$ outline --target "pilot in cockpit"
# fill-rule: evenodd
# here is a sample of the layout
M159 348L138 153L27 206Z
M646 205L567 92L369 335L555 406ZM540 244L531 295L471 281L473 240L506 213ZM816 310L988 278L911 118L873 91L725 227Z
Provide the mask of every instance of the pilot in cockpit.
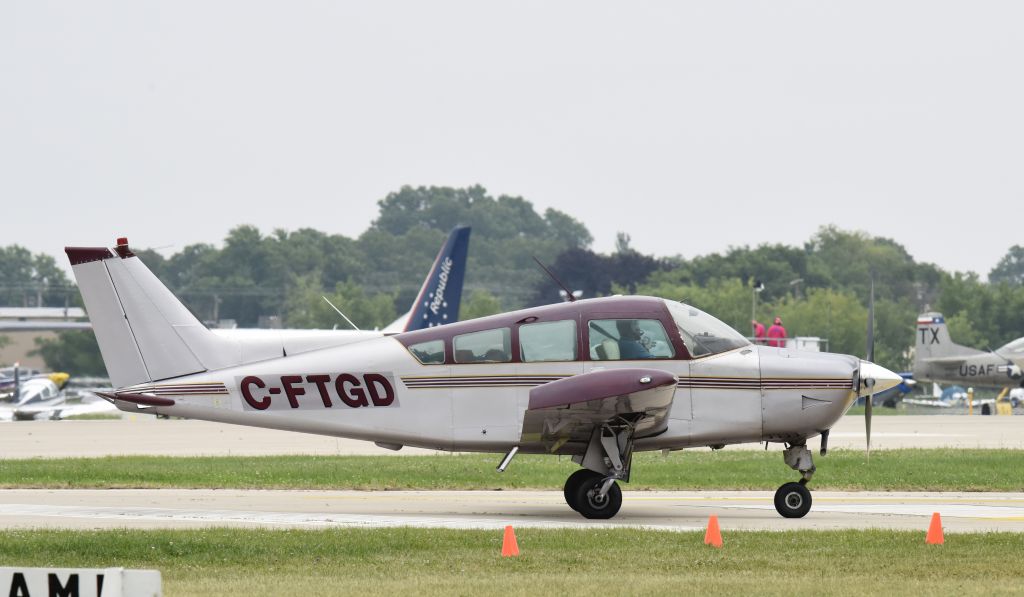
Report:
M638 320L632 319L630 320L618 320L616 324L619 335L618 343L619 349L619 358L624 360L637 359L644 359L655 358L651 352L652 340L644 335L643 331L640 327Z

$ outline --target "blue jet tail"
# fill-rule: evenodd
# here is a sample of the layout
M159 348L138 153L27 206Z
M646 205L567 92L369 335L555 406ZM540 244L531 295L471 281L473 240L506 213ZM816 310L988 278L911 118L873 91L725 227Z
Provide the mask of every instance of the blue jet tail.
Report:
M467 226L458 226L452 230L436 258L427 277L424 282L410 311L404 321L405 325L400 331L411 331L441 325L458 321L459 311L468 252L468 246L471 229Z

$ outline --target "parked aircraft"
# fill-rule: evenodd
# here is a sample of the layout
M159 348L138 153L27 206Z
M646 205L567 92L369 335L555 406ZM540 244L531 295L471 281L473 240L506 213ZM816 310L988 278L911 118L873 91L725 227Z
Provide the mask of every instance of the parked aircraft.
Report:
M914 378L919 381L929 381L967 386L993 387L1024 386L1022 371L1024 367L1024 337L1015 340L994 351L988 352L956 344L952 341L943 315L936 312L929 312L920 315L917 320L917 330L914 366Z
M70 379L70 375L64 372L42 373L38 370L21 367L17 362L13 366L0 369L0 401L16 401L14 394L18 394L20 386L26 381L39 378L48 379L54 383L58 389L63 389Z
M34 377L19 383L17 387L17 394L13 404L0 406L0 421L19 420L58 419L79 415L112 412L117 411L110 403L96 398L80 400L70 400L65 391L49 377Z
M754 346L739 333L708 314L685 304L653 297L605 297L538 307L297 354L253 354L206 329L123 243L114 248L66 248L115 389L104 395L119 409L367 440L395 450L405 445L444 450L504 453L499 470L504 470L517 452L569 455L583 468L570 475L563 489L567 504L587 518L611 518L621 507L620 481L629 482L633 452L752 442L784 442L784 462L802 475L799 482L784 483L775 494L775 508L785 517L803 517L812 506L807 484L816 470L806 439L821 435L821 454L825 454L829 430L859 396L885 390L901 382L899 375L853 356Z
M872 398L875 404L879 404L888 407L895 407L899 401L903 400L905 396L914 391L916 383L911 372L898 372L902 379L901 383L882 392L875 393ZM861 404L860 398L856 403Z

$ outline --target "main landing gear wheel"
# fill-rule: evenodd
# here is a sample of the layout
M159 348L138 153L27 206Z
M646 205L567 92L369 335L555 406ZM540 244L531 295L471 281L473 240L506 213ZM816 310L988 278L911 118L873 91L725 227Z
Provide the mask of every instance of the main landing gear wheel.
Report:
M782 485L777 491L775 495L774 502L776 508L780 515L787 518L801 518L807 514L811 508L812 500L810 492L803 483L796 482L790 482Z
M578 510L575 504L575 496L579 487L584 484L589 483L593 484L603 479L602 475L588 469L581 469L574 472L567 480L564 486L563 492L566 503L574 510Z
M619 510L622 503L622 493L617 483L613 482L604 496L600 496L602 485L606 482L604 477L598 475L598 478L579 483L575 489L570 505L584 517L590 519L611 519Z

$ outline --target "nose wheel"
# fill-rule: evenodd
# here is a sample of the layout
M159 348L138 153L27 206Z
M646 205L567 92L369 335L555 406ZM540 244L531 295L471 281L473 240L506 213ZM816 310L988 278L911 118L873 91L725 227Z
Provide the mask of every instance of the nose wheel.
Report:
M779 487L775 494L774 503L776 509L780 515L786 518L802 518L810 511L812 503L811 494L806 485L812 477L816 469L814 465L811 451L804 445L792 445L783 451L784 462L791 468L800 472L802 477L799 482L788 482Z

